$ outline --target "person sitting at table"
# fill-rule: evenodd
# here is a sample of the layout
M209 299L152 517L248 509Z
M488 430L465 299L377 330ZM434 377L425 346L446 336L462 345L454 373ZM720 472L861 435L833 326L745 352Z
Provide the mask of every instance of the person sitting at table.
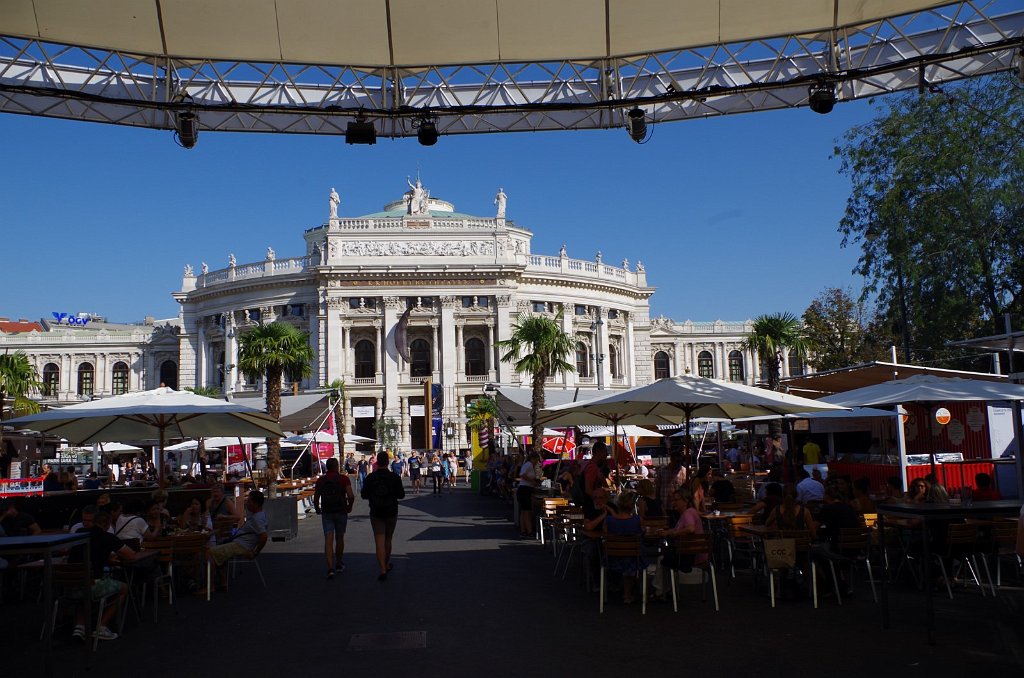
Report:
M664 516L664 510L662 504L658 499L655 485L651 480L644 478L638 484L638 491L636 503L636 510L638 515L642 520L650 518L660 518Z
M975 501L993 501L1002 499L1001 493L996 489L992 487L992 478L988 473L981 472L975 475L975 482L978 488L973 491L972 496Z
M180 529L195 532L206 530L212 530L212 522L210 516L206 511L205 504L201 498L194 497L191 501L188 507L178 518L178 525Z
M95 505L88 505L83 508L81 512L80 520L71 526L68 531L73 534L83 531L87 532L91 530L94 524L94 520L98 510Z
M767 527L772 527L783 530L808 530L813 538L816 527L810 510L799 502L798 489L791 484L787 484L783 490L781 503L773 509L764 522Z
M881 503L898 503L905 501L905 496L902 487L902 483L899 476L890 476L887 479L883 488L885 496Z
M162 512L160 502L152 499L146 502L143 516L148 525L147 536L158 536L165 535L168 531L168 517Z
M151 536L159 536L159 532L152 532L148 521L141 514L143 510L143 503L137 499L131 499L122 507L119 502L112 502L109 506L111 512L113 533L125 543L135 550L141 549L141 544L144 539Z
M115 596L115 601L105 607L98 626L93 635L100 640L116 640L119 636L109 629L109 624L123 604L127 588L124 583L109 577L104 571L108 565L135 561L135 552L109 532L110 522L110 514L102 511L96 513L93 520L93 527L88 531L91 573L94 580L91 595L94 600L107 596ZM75 625L71 636L78 640L85 640L85 612L83 606L79 606L75 615ZM85 546L79 546L72 549L68 557L68 563L84 563Z
M96 471L90 471L88 478L84 481L83 486L84 489L99 489L101 486L101 482Z
M60 491L64 491L65 487L59 473L55 471L48 465L44 465L43 470L44 479L43 484L43 492Z
M723 477L717 470L712 469L710 477L711 484L709 493L716 503L735 503L736 499L736 493L734 485L728 480Z
M854 497L850 504L859 514L872 513L876 513L876 507L875 502L869 497L870 485L870 479L864 475L853 482L853 491Z
M687 488L681 488L674 492L672 499L675 511L679 513L679 518L673 527L659 531L657 535L670 539L692 534L704 534L703 522L699 514L691 491ZM654 582L654 600L664 600L664 593L666 589L666 575L672 571L677 569L683 572L691 572L694 564L701 564L707 561L707 556L703 554L696 556L686 556L682 560L670 543L669 549L657 564Z
M610 535L631 536L640 536L643 532L641 518L634 511L636 500L636 495L629 491L623 491L617 498L614 513L608 513L604 520L605 532ZM611 571L621 573L623 581L623 602L627 604L633 603L636 579L637 574L645 571L647 565L641 559L633 558L608 558L606 568Z
M821 502L824 495L824 486L816 480L802 467L798 467L797 474L798 481L795 487L797 495L797 500L802 504L807 504L807 502Z
M66 466L63 474L62 475L62 482L66 491L77 491L79 486L76 472L74 466Z
M570 498L572 489L579 471L578 466L575 462L570 462L564 466L558 476L557 480L560 490L561 497Z
M260 553L267 541L268 518L263 509L264 497L260 491L252 490L247 495L245 508L248 513L247 520L230 541L225 543L208 547L207 554L215 568L218 581L220 588L226 588L227 582L227 572L224 566L229 560L235 557L244 557L252 560Z
M33 536L41 534L41 529L34 517L27 513L18 510L13 499L0 499L0 525L9 537Z
M925 480L928 482L927 503L934 503L949 504L949 496L945 487L939 483L934 473L930 473L925 476Z
M225 496L224 485L220 483L216 483L211 488L211 495L209 503L209 514L212 520L224 516L237 518L233 498Z
M754 521L760 524L764 524L768 517L774 509L782 503L783 495L783 485L773 482L764 484L764 497L756 503L747 512L755 515Z
M928 492L928 483L923 477L912 480L909 486L904 500L909 503L926 503Z

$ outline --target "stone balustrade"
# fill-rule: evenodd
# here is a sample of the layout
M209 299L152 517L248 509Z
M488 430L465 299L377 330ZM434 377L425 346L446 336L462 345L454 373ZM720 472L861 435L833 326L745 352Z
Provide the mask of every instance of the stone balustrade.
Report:
M303 273L310 269L310 257L304 256L245 264L209 272L198 276L197 287L201 288L232 281L244 280L282 275L289 275Z

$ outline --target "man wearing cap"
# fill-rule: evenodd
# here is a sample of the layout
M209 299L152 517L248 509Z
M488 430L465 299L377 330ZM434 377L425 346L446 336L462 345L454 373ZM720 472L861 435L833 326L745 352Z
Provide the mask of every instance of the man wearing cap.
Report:
M385 581L392 566L390 562L393 534L397 524L398 508L398 501L405 496L404 487L400 477L389 469L389 455L385 452L380 452L376 458L375 470L367 476L361 487L361 498L368 500L371 526L373 531L379 570L378 581Z

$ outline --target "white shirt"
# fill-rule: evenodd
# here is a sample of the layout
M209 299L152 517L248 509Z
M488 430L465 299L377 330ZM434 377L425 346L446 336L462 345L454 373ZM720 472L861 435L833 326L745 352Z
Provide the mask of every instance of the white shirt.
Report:
M118 519L113 531L116 536L123 540L129 540L136 539L142 541L149 526L147 522L143 517L136 515L121 515Z
M797 501L804 504L808 501L823 501L824 495L824 486L819 482L812 478L808 477L798 483L796 487L797 495Z
M527 486L533 487L537 485L537 479L536 468L531 462L527 461L522 466L520 470L520 484Z

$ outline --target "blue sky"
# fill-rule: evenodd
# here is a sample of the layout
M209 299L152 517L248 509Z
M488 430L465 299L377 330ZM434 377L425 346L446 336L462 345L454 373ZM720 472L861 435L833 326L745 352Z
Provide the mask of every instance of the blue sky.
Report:
M114 321L173 317L179 309L169 294L179 287L184 264L222 268L233 251L239 264L262 260L269 245L279 258L304 254L302 232L326 219L329 188L339 190L342 217L372 213L404 192L406 176L420 170L425 187L464 213L494 215L493 197L500 185L508 195L508 217L534 232L533 253L555 254L564 242L571 258L592 258L599 249L607 263L642 260L655 287L651 313L683 321L740 320L778 311L800 312L827 286L860 288L862 281L851 273L858 251L841 248L837 227L850 187L831 151L845 130L877 114L867 102L842 103L827 117L799 109L654 125L650 142L637 146L623 130L443 136L435 147L420 147L414 139L379 139L375 146L347 146L342 138L203 132L193 151L176 147L170 132L0 114L5 161L0 164L0 238L4 251L0 316L36 319L53 311L98 313Z

